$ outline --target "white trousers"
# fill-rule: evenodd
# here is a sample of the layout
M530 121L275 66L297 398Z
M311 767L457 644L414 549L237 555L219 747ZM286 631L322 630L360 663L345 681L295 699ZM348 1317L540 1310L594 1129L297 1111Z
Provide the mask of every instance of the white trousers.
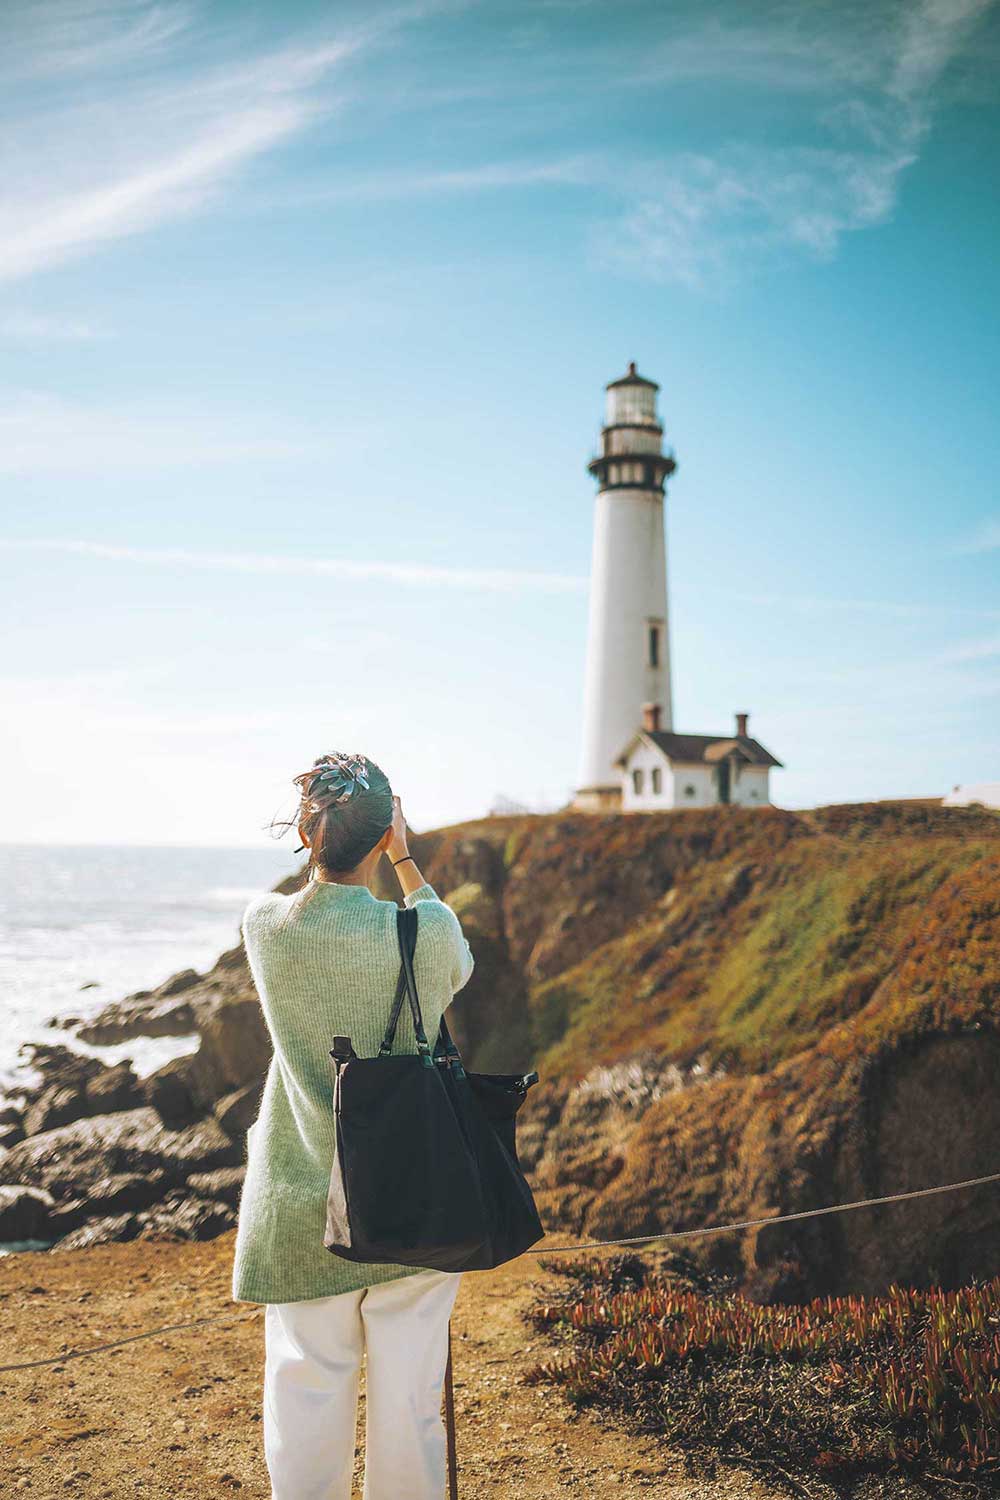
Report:
M440 1412L447 1358L448 1324L462 1273L425 1270L365 1288L328 1297L266 1306L263 1423L264 1450L272 1486L272 1500L351 1500L360 1369L366 1353L366 1399L364 1500L442 1500L446 1484L446 1436Z

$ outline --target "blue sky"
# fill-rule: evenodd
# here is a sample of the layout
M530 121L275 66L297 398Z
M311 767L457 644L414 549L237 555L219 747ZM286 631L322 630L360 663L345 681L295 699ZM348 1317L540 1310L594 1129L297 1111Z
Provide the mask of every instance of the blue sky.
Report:
M361 749L385 766L418 829L483 813L499 793L535 806L559 806L577 780L593 491L584 466L598 439L604 384L633 360L661 385L661 412L680 465L668 498L668 560L677 728L722 732L738 708L787 767L772 782L782 805L944 793L953 783L998 777L1000 512L995 408L1000 342L996 175L1000 10L986 1L690 5L603 0L375 5L116 0L7 1L4 18L0 208L0 560L5 640L0 768L7 840L253 844L272 814L289 809L290 778L326 749Z

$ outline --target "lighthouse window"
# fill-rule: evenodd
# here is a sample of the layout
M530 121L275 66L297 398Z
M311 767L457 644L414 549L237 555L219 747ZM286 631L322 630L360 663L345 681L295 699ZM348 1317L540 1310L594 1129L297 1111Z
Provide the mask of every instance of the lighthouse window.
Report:
M648 665L655 668L659 666L659 626L652 624L649 628L648 646L649 650L649 656Z
M660 767L654 767L651 771L651 781L652 791L655 795L661 792L662 773Z
M633 789L636 794L642 794L644 775L642 768L637 768L632 771Z

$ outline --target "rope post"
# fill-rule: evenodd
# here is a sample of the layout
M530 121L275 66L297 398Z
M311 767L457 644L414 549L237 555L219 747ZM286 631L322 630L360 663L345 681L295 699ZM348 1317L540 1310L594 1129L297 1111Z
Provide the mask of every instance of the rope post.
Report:
M451 1322L449 1318L448 1329L448 1352L445 1379L445 1403L447 1446L448 1500L458 1500L457 1456L456 1448L451 1333Z

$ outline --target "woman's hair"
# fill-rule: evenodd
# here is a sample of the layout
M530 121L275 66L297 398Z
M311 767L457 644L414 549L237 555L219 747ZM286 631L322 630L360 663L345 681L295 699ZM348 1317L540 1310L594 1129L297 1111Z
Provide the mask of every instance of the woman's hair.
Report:
M373 848L391 825L393 818L393 795L389 781L379 766L363 755L336 752L317 757L310 769L295 776L292 781L299 790L299 807L294 819L284 820L283 831L292 826L301 827L309 841L310 855L307 878L314 881L318 870L331 877L352 872Z

